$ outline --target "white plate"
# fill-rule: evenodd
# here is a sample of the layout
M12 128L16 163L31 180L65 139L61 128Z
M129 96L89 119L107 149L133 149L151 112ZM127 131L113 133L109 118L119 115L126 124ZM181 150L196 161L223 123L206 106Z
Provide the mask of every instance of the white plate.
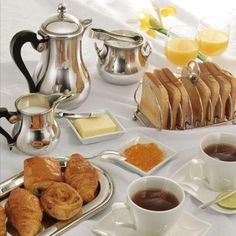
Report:
M197 218L193 216L189 213L187 212L183 212L183 213L173 228L165 235L168 236L202 236L206 235L206 234L210 228L210 224ZM127 228L124 228L115 224L112 220L112 213L108 213L104 218L99 221L97 225L94 227L93 231L96 235L103 236L137 236L137 234L135 230ZM125 214L121 216L125 219L124 220L129 217Z
M188 162L175 173L171 176L171 180L172 179L181 185L185 191L198 200L203 203L209 202L210 201L216 198L220 193L221 192L214 191L208 188L206 184L203 180L201 180L202 176L201 171L202 173L201 168L197 163L197 158L195 158ZM236 209L231 210L229 209L222 208L216 204L209 207L218 212L225 214L236 214Z
M126 130L120 122L114 117L110 111L106 110L102 110L100 111L96 111L96 113L103 113L109 115L110 117L116 125L117 127L117 131L99 135L95 136L87 137L81 137L79 133L76 129L73 123L73 119L66 119L72 128L79 140L82 144L90 144L103 141L108 140L119 137L126 132Z
M132 171L133 172L137 173L142 176L150 175L170 160L175 156L176 152L169 147L164 144L157 141L153 139L146 136L139 136L137 137L132 139L114 149L117 151L121 153L123 153L125 150L126 149L131 146L139 143L142 144L154 143L155 144L163 151L164 156L164 160L155 166L150 170L147 172L146 172L135 166L131 164L126 161L120 160L115 160L115 162L116 162L122 166Z

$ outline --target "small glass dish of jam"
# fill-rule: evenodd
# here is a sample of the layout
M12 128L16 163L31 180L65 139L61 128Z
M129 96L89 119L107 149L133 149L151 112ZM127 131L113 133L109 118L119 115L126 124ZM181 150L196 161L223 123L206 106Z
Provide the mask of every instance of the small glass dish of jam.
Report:
M124 162L123 160L119 161L119 164L132 171L137 173L142 176L151 175L154 171L158 169L170 160L175 156L176 152L166 145L157 141L157 140L142 135L129 140L115 149L124 156L126 159Z

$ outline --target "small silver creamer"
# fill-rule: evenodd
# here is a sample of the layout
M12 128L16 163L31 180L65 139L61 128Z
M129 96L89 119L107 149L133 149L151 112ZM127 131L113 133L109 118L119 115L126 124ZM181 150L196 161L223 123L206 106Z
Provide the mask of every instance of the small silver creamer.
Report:
M50 152L56 145L58 143L60 135L60 129L56 121L56 115L55 110L58 105L70 97L55 94L51 95L45 95L36 93L32 93L19 97L15 102L16 112L10 112L4 107L0 107L0 118L3 117L7 119L10 123L14 124L12 131L12 135L8 134L0 125L0 133L7 139L10 150L14 145L21 151L28 154L33 155L43 155Z

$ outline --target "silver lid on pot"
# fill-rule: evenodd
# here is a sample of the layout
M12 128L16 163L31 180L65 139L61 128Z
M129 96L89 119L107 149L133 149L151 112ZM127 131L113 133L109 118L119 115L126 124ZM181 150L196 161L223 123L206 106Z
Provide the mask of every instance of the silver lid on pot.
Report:
M71 15L66 13L67 9L65 4L61 2L58 6L58 10L57 8L58 13L52 15L43 22L40 29L40 33L41 33L46 36L58 38L68 38L73 37L83 33L84 29L83 25L80 22L77 18Z

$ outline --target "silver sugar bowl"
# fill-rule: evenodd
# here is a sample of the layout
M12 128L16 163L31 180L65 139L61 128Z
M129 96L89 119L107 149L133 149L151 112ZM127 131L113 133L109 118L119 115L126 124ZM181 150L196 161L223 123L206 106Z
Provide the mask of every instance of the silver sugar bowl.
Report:
M142 35L138 34L135 32L128 30L116 30L109 32L105 31L107 35L104 35L103 29L99 35L98 30L94 28L95 32L90 33L90 37L98 39L103 41L103 46L101 50L95 42L95 47L97 54L98 58L98 62L97 66L100 76L106 81L113 84L120 85L126 85L135 83L140 81L145 71L148 66L148 59L152 51L152 47L149 41L145 41ZM93 31L93 29L90 30Z

